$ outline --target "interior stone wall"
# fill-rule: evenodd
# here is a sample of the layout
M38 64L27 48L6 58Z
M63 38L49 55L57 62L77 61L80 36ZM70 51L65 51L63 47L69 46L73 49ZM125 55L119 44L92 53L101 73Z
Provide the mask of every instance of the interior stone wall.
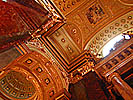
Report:
M13 48L11 48L1 53L0 54L0 69L6 66L14 60L21 55L14 46Z

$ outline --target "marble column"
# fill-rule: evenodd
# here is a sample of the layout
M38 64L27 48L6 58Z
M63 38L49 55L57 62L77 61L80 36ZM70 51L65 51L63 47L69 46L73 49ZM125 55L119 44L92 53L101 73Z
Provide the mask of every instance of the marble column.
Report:
M133 91L131 87L123 80L121 78L119 74L115 72L116 73L112 73L108 78L108 81L111 82L120 94L125 100L133 100Z

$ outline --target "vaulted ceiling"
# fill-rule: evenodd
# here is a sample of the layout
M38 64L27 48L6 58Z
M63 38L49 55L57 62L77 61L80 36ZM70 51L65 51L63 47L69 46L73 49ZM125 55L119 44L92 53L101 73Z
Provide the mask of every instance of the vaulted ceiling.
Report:
M133 0L46 0L47 1L53 5L57 11L55 11L51 8L49 9L53 10L54 14L61 16L57 18L50 18L54 15L49 16L47 10L48 8L43 4L46 2L40 3L45 0L34 0L46 9L38 9L34 7L30 8L31 7L27 8L18 3L15 9L11 7L15 5L11 3L9 4L11 8L5 8L8 6L3 6L0 0L0 19L5 18L0 23L0 35L4 34L8 34L8 39L14 37L23 33L22 37L26 35L23 32L23 31L31 33L30 35L33 37L29 39L30 40L23 43L17 43L16 46L17 49L21 54L17 53L11 53L14 52L18 52L14 48L0 55L4 56L10 53L10 56L13 55L10 62L15 59L22 54L22 57L15 61L9 66L10 70L15 70L10 72L6 75L13 77L11 74L20 76L23 72L30 74L25 69L29 69L36 77L40 77L37 79L42 81L39 82L45 86L47 90L45 94L50 95L47 97L43 96L34 91L34 86L32 92L36 94L36 99L40 95L40 99L44 98L49 99L54 93L58 92L59 87L68 89L68 77L70 78L69 82L76 83L77 81L70 80L75 78L76 74L80 74L76 71L86 71L81 74L87 73L92 70L91 67L94 67L95 62L97 58L96 59L97 54L102 54L102 49L106 43L108 43L111 39L120 34L132 30L133 26ZM31 83L26 82L32 86L32 84L37 87L37 84L34 84L31 79ZM5 59L6 65L0 66L1 69L9 63ZM1 40L8 42L4 39L7 37L0 37ZM4 95L11 95L4 91L8 91L9 90L3 90L6 94ZM39 10L44 11L45 14L41 14ZM32 35L39 34L36 38ZM25 79L25 75L22 76L22 80ZM21 80L21 77L15 77L19 80ZM23 65L21 66L15 66L14 64ZM6 0L9 1L19 1L17 0ZM4 8L6 12L2 12ZM11 36L8 33L12 32ZM58 79L56 75L60 76ZM26 97L29 95L25 93ZM1 82L5 77L0 80ZM58 18L62 18L59 21ZM13 32L18 34L12 34ZM12 86L11 89L15 89ZM26 0L20 0L23 1L28 1ZM56 86L52 88L51 86ZM54 21L58 20L59 22ZM24 70L22 66L25 68ZM54 92L50 90L56 91ZM42 91L39 93L43 93ZM4 57L0 58L3 59Z
M95 55L102 52L101 51L101 50L106 43L119 34L129 30L133 27L133 22L132 17L133 17L132 13L133 6L133 2L129 0L53 0L53 1L58 8L64 15L66 18L66 24L61 28L53 34L52 34L47 37L48 39L63 56L68 62L70 62L79 55L85 50L91 50L91 52Z
M92 53L91 54L95 55L99 54L100 56L102 53L102 49L106 43L108 43L111 39L120 34L127 31L132 30L133 24L133 14L132 16L133 10L133 2L128 0L53 0L53 1L59 10L65 17L66 20L64 25L55 32L46 36L44 40L47 41L49 45L52 45L52 47L49 47L51 51L56 56L57 54L57 59L59 59L59 61L63 59L66 64L68 65L67 70L71 69L76 68L74 64L79 58L81 59L84 54L84 52L88 51ZM43 35L42 38L44 38ZM61 58L58 57L60 56ZM82 61L77 61L80 62Z
M54 26L51 24L46 25L46 27L43 27L42 23L45 24L49 22L45 21L51 18L45 17L48 13L44 8L46 7L42 1L40 0L33 2L32 1L30 5L29 6L27 1L25 1L22 7L21 3L23 2L21 2L17 4L13 2L10 2L10 0L6 0L10 3L9 4L5 4L10 6L12 8L7 9L4 5L6 11L1 13L5 13L0 17L2 18L11 18L14 22L14 17L4 16L6 15L11 15L7 13L9 9L14 9L14 4L16 10L11 10L9 11L14 11L14 16L18 16L19 20L23 22L19 25L18 26L10 25L10 20L11 19L7 20L8 26L10 26L12 30L10 32L14 31L19 33L19 31L20 33L22 28L27 27L25 31L32 32L32 31L36 32L40 31L36 29L38 29L42 24L42 30L40 34L44 33L43 34L40 38L40 39L44 45L51 53L62 66L65 66L66 70L71 71L82 62L86 61L86 57L90 57L93 55L89 55L88 52L94 55L100 54L102 53L102 49L106 43L116 36L122 33L127 31L132 30L133 24L133 14L132 16L133 10L133 2L130 0L52 0L48 0L50 3L54 5L57 11L56 13L60 12L60 16L63 18L63 22L65 19L65 24L63 25L58 25L58 27ZM37 2L41 5L39 9L38 7L39 6L34 3ZM4 26L1 26L1 30L5 30L2 28L6 28L7 26L3 27ZM51 31L47 32L46 33L48 27ZM19 27L22 23L23 23L23 27ZM3 7L1 4L1 10L2 12ZM7 31L4 33L9 33L7 29L5 29ZM25 19L25 24L22 20ZM20 29L17 31L17 27ZM0 24L2 25L7 24L5 23L4 24ZM10 35L14 36L13 34ZM44 7L43 9L42 6ZM0 31L3 32L5 31Z

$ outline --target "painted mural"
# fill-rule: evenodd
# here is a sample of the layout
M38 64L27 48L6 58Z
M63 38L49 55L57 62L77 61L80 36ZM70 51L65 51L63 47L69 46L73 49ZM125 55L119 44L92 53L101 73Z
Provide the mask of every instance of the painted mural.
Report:
M105 13L99 4L95 4L89 8L86 14L87 18L90 23L91 24L95 24L102 19Z

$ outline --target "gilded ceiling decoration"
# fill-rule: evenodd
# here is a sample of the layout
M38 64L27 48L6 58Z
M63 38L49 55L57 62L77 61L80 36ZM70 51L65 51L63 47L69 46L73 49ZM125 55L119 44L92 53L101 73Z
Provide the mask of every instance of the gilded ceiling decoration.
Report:
M70 37L74 39L73 40L76 44L78 47L78 48L82 49L82 37L81 32L77 25L73 23L69 22L71 23L67 22L64 26L65 29L68 29L66 30Z
M120 17L109 24L98 32L97 33L88 43L85 48L86 49L90 49L93 54L95 55L99 53L100 54L102 53L102 49L106 43L110 41L110 40L116 36L125 32L131 29L132 31L133 23L133 14L132 16L133 11L130 11L130 12Z
M53 0L54 2L63 14L66 15L70 13L71 11L75 9L85 1L86 0Z
M66 88L67 89L68 89L68 85L69 85L67 74L68 75L66 71L65 71L57 60L57 58L56 60L53 56L44 45L39 39L33 39L29 41L28 40L26 44L30 50L29 52L34 51L38 52L39 53L48 59L53 65L59 74L59 75L64 77L65 78L61 78L63 79L61 80L64 85Z
M75 44L71 39L69 35L68 36L67 32L62 28L60 29L53 34L48 37L49 40L55 45L65 58L67 61L68 59L68 62L72 61L74 58L78 56L80 52L76 45ZM74 31L76 31L75 29Z
M14 71L10 71L7 75L0 80L1 86L0 84L1 90L2 88L4 92L8 95L14 98L19 99L26 99L32 96L33 96L33 95L35 92L35 88L32 83L27 80L24 75L18 72Z
M9 98L15 100L22 99L26 100L25 99L31 100L39 98L37 99L40 100L48 100L53 97L54 93L55 94L64 88L68 89L68 88L64 80L66 80L65 75L65 74L62 69L62 73L57 67L53 67L58 65L54 64L51 62L46 58L40 54L36 52L31 52L31 53L23 55L17 59L8 66L3 69L3 71L1 71L0 76L1 80L0 81L0 91ZM63 79L64 77L65 79Z
M62 10L66 8L62 5L67 5L69 6L69 3L76 2L76 0L55 0L53 1L63 14L65 15L66 19L66 24L60 29L52 34L47 36L44 40L49 42L48 43L53 49L50 48L55 55L60 54L57 56L63 57L68 64L70 64L80 57L84 51L85 50L90 50L94 55L98 54L101 50L102 47L110 40L122 32L127 30L132 27L132 21L125 17L126 18L120 17L126 15L129 11L131 15L127 15L127 17L131 16L132 7L128 5L128 6L121 3L120 0L89 0L77 1L81 4L75 3L76 4L69 8L69 7L65 9L67 10ZM121 25L116 25L111 23L118 23ZM114 21L119 20L118 22ZM75 5L77 4L78 6ZM113 26L108 26L111 25Z
M100 61L99 58L96 58L97 54L102 54L102 49L109 41L115 37L120 34L128 31L132 31L133 25L133 12L132 1L126 0L7 0L7 2L0 2L0 21L0 48L7 48L15 44L15 46L22 55L15 60L7 66L0 69L0 93L10 99L15 100L21 99L26 100L55 100L55 97L64 89L68 90L69 83L75 84L82 79L91 71L95 71L95 65ZM124 50L125 55L121 55L115 58L115 57L111 59L101 67L97 67L97 69L102 68L100 71L104 70L103 75L105 70L109 71L112 67L111 64L117 64L119 59L124 60L123 56L130 54L131 46L126 54ZM68 98L66 95L62 94L58 99L58 100L63 97ZM19 43L21 39L26 41Z

